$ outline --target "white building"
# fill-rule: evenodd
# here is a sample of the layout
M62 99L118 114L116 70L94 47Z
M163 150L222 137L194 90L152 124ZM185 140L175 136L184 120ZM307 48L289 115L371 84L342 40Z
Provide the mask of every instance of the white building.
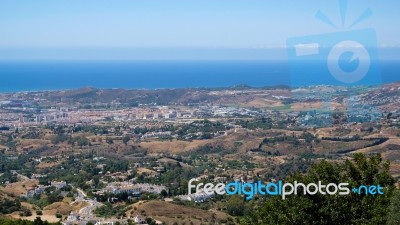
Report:
M134 218L134 222L137 224L145 224L146 223L145 218L141 215L136 215Z

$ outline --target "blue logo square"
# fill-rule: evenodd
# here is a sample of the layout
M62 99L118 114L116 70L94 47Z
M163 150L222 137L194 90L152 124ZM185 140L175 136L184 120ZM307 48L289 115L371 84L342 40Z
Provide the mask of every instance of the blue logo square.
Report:
M381 76L379 66L378 51L375 31L371 29L358 30L317 35L306 36L287 39L287 48L291 78L291 83L292 87L306 86L323 84L328 85L352 86L357 85L377 85L381 84Z

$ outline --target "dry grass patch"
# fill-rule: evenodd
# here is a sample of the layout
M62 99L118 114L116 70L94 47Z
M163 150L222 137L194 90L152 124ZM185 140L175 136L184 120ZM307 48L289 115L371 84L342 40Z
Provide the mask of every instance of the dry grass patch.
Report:
M48 213L51 214L55 215L56 214L67 215L72 211L75 209L69 204L64 202L55 202L45 207L43 211Z
M33 179L31 180L24 181L22 182L18 182L6 185L5 187L1 187L0 190L8 194L16 196L21 196L19 195L25 194L28 189L28 188L36 186L39 184L38 180L33 180Z
M167 224L172 224L176 222L179 224L185 223L186 224L190 224L190 222L197 225L202 223L205 224L209 224L213 220L219 221L228 217L225 213L209 211L181 205L177 205L172 203L160 201L153 200L153 201L146 202L138 204L138 203L133 205L130 210L127 211L127 215L130 216L141 214L152 217L157 220L163 221ZM136 207L136 210L133 208Z

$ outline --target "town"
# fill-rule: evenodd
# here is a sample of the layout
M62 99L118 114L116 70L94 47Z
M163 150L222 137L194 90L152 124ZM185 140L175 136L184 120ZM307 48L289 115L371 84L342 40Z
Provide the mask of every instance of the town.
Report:
M384 160L390 160L390 173L398 186L400 177L400 83L395 83L377 87L341 87L319 86L291 90L286 87L255 88L244 86L214 89L128 90L106 90L91 88L84 88L76 90L6 93L0 94L0 200L6 206L1 213L15 219L41 220L65 225L174 224L240 224L254 209L255 202L267 201L260 197L247 203L237 196L214 196L202 192L189 194L187 187L189 181L219 183L238 182L274 182L295 173L305 174L315 163L326 161L334 163L347 161L355 152L369 155L380 154ZM319 96L322 91L327 96Z

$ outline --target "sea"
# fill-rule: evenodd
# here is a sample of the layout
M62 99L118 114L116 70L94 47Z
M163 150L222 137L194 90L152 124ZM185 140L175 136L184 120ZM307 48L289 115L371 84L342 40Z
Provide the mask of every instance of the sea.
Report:
M221 60L209 61L169 61L164 61L0 61L0 92L38 91L72 89L87 87L103 88L146 89L179 88L206 88L229 87L239 85L247 85L255 87L286 85L290 86L291 78L287 61L267 61L259 60L225 61ZM380 68L383 83L398 82L400 75L400 61L385 61L380 63Z

